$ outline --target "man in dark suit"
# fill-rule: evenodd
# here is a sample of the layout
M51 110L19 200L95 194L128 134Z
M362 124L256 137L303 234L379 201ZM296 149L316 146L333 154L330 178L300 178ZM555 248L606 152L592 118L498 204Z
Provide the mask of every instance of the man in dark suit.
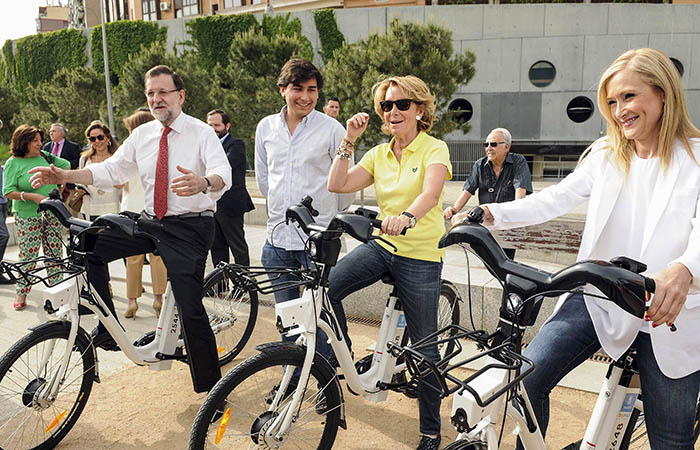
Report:
M230 128L230 120L227 114L218 108L207 113L207 122L214 130L220 139L232 169L232 181L231 188L217 201L217 209L214 216L216 227L214 243L211 249L212 262L215 266L222 261L229 262L229 247L234 257L235 263L246 266L250 264L248 246L245 239L243 223L244 214L254 209L252 201L246 189L245 180L245 173L247 166L247 160L245 146L242 140L231 136L228 132Z
M74 170L78 168L80 155L81 151L77 143L67 140L66 137L67 132L65 127L60 123L53 123L49 130L50 141L45 144L43 150L56 156L70 161L70 169ZM67 200L75 186L74 184L66 184L66 187L63 191L63 201Z

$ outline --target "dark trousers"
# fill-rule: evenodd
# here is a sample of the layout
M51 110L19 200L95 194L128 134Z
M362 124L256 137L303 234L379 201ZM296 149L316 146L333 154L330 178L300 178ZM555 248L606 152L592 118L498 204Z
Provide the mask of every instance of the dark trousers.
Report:
M204 392L210 390L221 377L215 340L207 315L201 300L204 273L207 254L212 243L214 227L214 218L202 217L182 219L175 217L165 217L161 222L163 228L148 231L160 240L154 245L152 241L144 236L130 239L118 231L106 230L98 235L93 255L88 260L88 279L98 293L102 297L113 315L117 317L107 285L108 276L107 263L124 257L152 252L157 249L166 267L179 312L190 370L195 392ZM105 332L105 328L100 324L100 331Z
M236 264L246 266L250 265L249 250L245 237L244 228L244 214L236 215L227 215L217 211L214 216L216 229L214 238L214 242L211 248L212 261L215 267L220 261L229 262L229 248L230 248Z

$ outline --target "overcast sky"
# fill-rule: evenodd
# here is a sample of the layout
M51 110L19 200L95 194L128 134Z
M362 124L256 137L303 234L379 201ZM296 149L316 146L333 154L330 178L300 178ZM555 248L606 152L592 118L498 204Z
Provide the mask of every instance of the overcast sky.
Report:
M38 15L38 7L47 5L48 0L0 0L0 47L5 43L7 39L15 39L36 33L36 19Z

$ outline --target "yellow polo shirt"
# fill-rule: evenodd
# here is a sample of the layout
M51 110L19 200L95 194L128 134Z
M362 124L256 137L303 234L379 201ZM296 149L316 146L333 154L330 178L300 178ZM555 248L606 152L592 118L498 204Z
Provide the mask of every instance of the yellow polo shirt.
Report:
M380 211L380 219L389 216L398 216L409 207L422 192L427 167L433 164L443 164L448 168L447 180L451 179L452 171L448 148L445 142L430 136L424 132L420 132L414 140L403 150L400 164L391 150L392 141L372 148L358 163L373 176L377 200ZM445 190L443 186L438 204L419 220L415 228L407 230L406 236L382 236L397 247L397 254L404 257L429 261L440 262L444 256L446 250L437 248L438 241L445 232L445 224L442 213L442 203ZM383 247L392 252L392 248L381 242Z

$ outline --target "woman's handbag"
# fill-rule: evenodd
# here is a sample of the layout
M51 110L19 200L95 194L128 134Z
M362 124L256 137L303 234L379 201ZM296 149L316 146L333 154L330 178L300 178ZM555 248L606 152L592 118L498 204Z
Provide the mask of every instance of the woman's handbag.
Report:
M71 193L67 201L67 206L73 211L71 211L74 215L80 212L82 207L83 201L83 196L80 191L76 187Z

